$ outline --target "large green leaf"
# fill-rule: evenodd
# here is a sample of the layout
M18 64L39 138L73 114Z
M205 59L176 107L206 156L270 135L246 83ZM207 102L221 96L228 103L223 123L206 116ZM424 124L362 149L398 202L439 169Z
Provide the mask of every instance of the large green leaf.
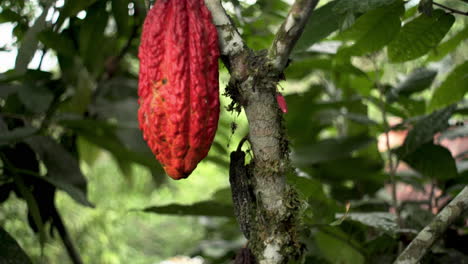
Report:
M448 121L454 112L457 106L453 105L446 108L436 111L429 115L422 117L414 126L409 132L403 144L397 151L398 155L402 158L411 153L417 150L422 145L433 141L434 135L438 132L445 130L449 126Z
M129 19L130 19L128 6L130 2L129 0L112 0L112 12L117 25L118 30L120 34L120 35L124 35L128 34L130 27Z
M363 148L367 146L376 140L367 136L353 136L355 137L350 137L334 139L328 139L320 141L315 144L306 146L302 145L295 148L292 155L293 162L298 166L307 166L326 161L333 160L349 156L353 152L359 149Z
M45 30L38 35L39 39L45 46L54 50L59 54L72 57L76 55L76 49L74 45L73 41L64 34L60 34L55 32L51 30Z
M104 32L108 22L108 14L106 10L106 1L99 1L88 9L86 18L80 28L79 37L79 51L84 63L91 73L96 73L102 67L103 53L104 49L110 44L103 45L105 36ZM95 43L102 43L98 45Z
M347 217L345 218L348 219L359 222L363 224L374 228L377 230L385 232L392 234L395 234L398 229L398 225L396 221L397 220L395 215L390 213L384 212L369 212L361 213L356 212L354 213L349 213L345 215L341 214L337 214L337 218Z
M397 86L389 91L386 95L388 100L391 102L395 101L399 96L408 96L413 93L422 91L430 87L437 74L437 71L429 69L424 68L418 69L414 71L409 75Z
M60 189L66 192L76 201L86 206L92 207L92 204L86 199L86 180L80 169L78 161L67 151L59 144L49 137L41 136L36 136L26 140L26 141L41 159L47 169L47 175L46 179L51 183Z
M454 36L446 41L437 46L434 50L430 52L427 61L438 61L445 57L448 54L458 47L460 43L468 38L468 26L465 26L463 29Z
M347 54L354 55L363 55L367 53L378 51L395 38L399 31L401 23L400 16L404 11L403 3L399 2L392 5L378 8L368 12L363 15L356 20L355 24L338 36L346 40L354 40L354 44L352 46L345 49Z
M364 13L370 10L384 6L389 5L395 2L396 1L402 1L398 0L346 0L344 1L338 1L338 2L334 8L334 11L341 14L350 12L355 13Z
M0 264L33 264L25 252L10 234L5 231L1 226L0 229Z
M52 102L53 98L53 94L49 89L44 86L31 83L24 83L18 91L18 95L21 102L25 105L27 109L34 113L44 113L49 107Z
M454 15L448 14L441 10L435 10L432 17L422 14L418 17L404 25L397 37L388 45L388 56L392 62L402 62L418 58L428 53L431 49L435 48L447 33L455 21Z
M234 211L233 207L226 204L216 202L208 201L203 201L191 205L187 205L173 204L162 206L155 206L146 208L142 211L146 212L150 212L160 214L164 214L184 216L201 216L224 217L234 217Z
M436 88L431 98L429 105L429 109L432 110L447 106L448 104L456 103L464 98L465 95L468 91L468 60L454 69L440 86Z
M420 173L425 177L433 179L441 180L445 180L457 177L458 175L456 163L449 150L441 146L432 144L433 143L428 143L423 145L418 148L413 152L403 158L404 161L414 169Z
M321 255L331 263L350 264L365 264L365 258L362 253L363 250L358 243L358 242L349 237L347 234L337 228L325 228L316 234L315 239L317 246L320 251Z
M302 34L295 47L295 51L305 50L312 45L317 42L325 38L335 31L338 30L343 20L343 16L333 11L334 8L338 1L333 1L329 3L313 11L313 12Z
M38 39L38 35L41 31L45 29L47 25L46 20L50 5L49 3L43 10L41 15L35 21L33 26L28 29L26 33L21 42L21 45L18 51L18 54L16 58L15 65L15 71L20 74L22 74L26 72L29 63L33 57L36 52L39 40Z

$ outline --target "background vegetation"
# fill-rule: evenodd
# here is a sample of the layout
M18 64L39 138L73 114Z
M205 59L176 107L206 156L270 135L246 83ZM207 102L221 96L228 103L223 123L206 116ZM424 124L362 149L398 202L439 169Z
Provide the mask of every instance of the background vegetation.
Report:
M171 181L163 172L142 139L136 119L139 34L147 9L143 0L0 1L0 22L12 26L13 43L7 43L0 51L16 57L14 67L0 74L0 262L23 263L16 241L26 252L34 263L79 263L80 257L84 263L156 263L176 255L202 256L206 263L229 263L245 242L233 217L228 177L229 155L249 129L243 114L231 113L224 108L230 103L224 96L221 120L215 141L208 157L187 180ZM291 145L291 158L299 176L290 175L289 182L298 189L302 200L303 241L307 247L307 263L390 263L439 210L468 183L466 128L468 77L468 33L465 1L453 0L442 1L356 0L320 1L296 47L283 81L277 89L285 96L289 110L284 116ZM257 50L268 48L278 27L284 20L291 4L287 1L274 0L240 1L222 1L248 45ZM462 219L453 225L425 259L423 263L461 263L468 261L466 222ZM225 87L229 75L221 65L221 88ZM45 65L48 57L53 64Z

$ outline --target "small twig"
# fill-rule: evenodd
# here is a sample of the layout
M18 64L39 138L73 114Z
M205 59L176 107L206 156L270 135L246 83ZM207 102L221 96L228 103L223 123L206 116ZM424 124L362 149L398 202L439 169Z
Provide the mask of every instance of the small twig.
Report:
M433 1L433 5L440 7L449 11L452 13L468 16L468 11L466 12L465 12L451 8L447 6L434 2Z
M430 224L425 227L415 238L400 255L393 264L414 264L418 263L445 231L455 220L468 210L468 186L465 186L463 190L432 220Z
M289 59L289 56L302 33L309 18L313 10L320 0L301 0L303 1L296 0L292 6L286 19L278 31L268 53L273 67L277 71L281 73L286 66Z

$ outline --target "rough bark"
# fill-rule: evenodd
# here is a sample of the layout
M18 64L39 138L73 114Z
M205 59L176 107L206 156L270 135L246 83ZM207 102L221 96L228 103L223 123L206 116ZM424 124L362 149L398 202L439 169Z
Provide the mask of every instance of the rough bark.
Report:
M395 264L417 264L430 249L432 246L441 236L451 224L468 210L468 186L466 186L432 221L431 223L424 228L400 255L394 263Z
M310 13L317 4L318 0L297 0L293 5L287 19L280 28L272 45L269 52L254 52L247 47L218 0L204 0L212 14L214 22L218 29L222 58L231 75L230 82L227 91L236 103L244 108L249 124L249 140L253 155L253 160L245 166L243 153L240 149L231 155L231 181L236 212L242 230L249 240L248 245L260 264L289 263L302 257L303 248L298 237L298 203L296 194L292 188L286 184L286 175L290 168L288 145L287 139L283 125L283 118L276 99L276 87L294 45L302 32ZM252 194L246 196L245 191Z

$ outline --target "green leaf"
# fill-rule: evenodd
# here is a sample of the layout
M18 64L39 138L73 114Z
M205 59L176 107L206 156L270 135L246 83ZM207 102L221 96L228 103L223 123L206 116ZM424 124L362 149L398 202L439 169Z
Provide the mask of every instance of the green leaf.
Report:
M67 18L74 16L79 12L85 9L90 6L95 2L98 0L81 0L79 1L65 1L65 3L63 7L62 7L60 11L60 15L56 23L56 24L60 26L65 20Z
M308 22L302 34L295 47L295 51L300 51L305 50L315 43L325 38L335 31L338 30L343 20L343 16L333 11L334 8L338 1L333 1L313 11L313 13Z
M129 19L130 19L128 7L129 3L129 0L112 0L112 9L113 15L117 25L118 30L120 35L124 35L128 34L130 27Z
M465 26L464 29L457 33L456 35L444 42L439 45L429 53L429 55L427 59L427 62L436 61L438 61L445 57L448 54L458 47L460 43L468 38L468 26Z
M33 264L25 252L11 235L5 231L1 226L0 229L0 264Z
M86 199L86 180L80 169L78 162L74 157L59 144L49 137L41 136L37 136L27 139L26 141L39 157L47 168L47 175L46 180L54 185L58 188L66 192L76 201L86 206L93 207L93 205Z
M435 10L433 16L429 17L426 15L422 14L416 18L404 25L397 37L388 45L388 55L391 62L403 62L421 57L437 46L439 43L447 33L455 21L454 15L448 14L441 10Z
M456 67L448 76L445 80L440 86L436 88L431 98L429 105L429 110L437 109L459 101L463 99L465 95L468 91L468 60L466 62Z
M393 234L395 234L398 229L398 225L396 221L397 220L395 215L390 213L382 212L368 212L364 213L350 213L346 214L346 219L348 219L359 222L367 226L373 227L377 230ZM344 214L337 214L336 218L339 219L345 216Z
M160 214L164 214L184 216L200 216L223 217L234 217L234 211L233 207L225 204L209 201L204 201L188 205L172 204L164 206L155 206L146 208L142 211Z
M89 142L109 151L118 158L128 159L132 161L148 167L153 171L159 174L164 174L163 169L155 159L153 155L143 140L140 132L138 128L121 128L107 122L96 120L79 119L75 120L67 119L69 120L61 120L60 124L75 131L80 136L81 136Z
M375 139L365 136L352 136L354 137L349 137L334 139L327 139L319 142L313 145L303 146L297 147L294 151L292 157L293 162L298 166L307 166L326 161L333 160L341 158L348 156L353 152L359 149L363 148L367 146L371 143L375 141Z
M18 92L19 100L25 105L27 109L34 113L44 113L49 107L53 100L54 95L50 90L43 86L38 85L31 83L26 83L22 85Z
M413 93L422 91L430 87L437 74L437 71L429 69L424 68L418 69L414 71L408 76L397 86L389 91L386 95L388 100L391 102L395 101L399 96L408 96Z
M28 137L30 137L36 133L37 133L38 129L30 127L19 127L21 128L16 128L12 130L8 131L1 131L0 134L0 146L16 143L16 142Z
M59 54L61 55L68 56L72 57L76 55L76 50L72 40L68 38L65 34L60 34L55 32L51 30L45 30L40 33L38 37L39 39L45 46L54 50Z
M448 149L439 145L435 145L432 143L428 143L423 145L418 148L413 152L403 158L404 161L414 169L420 173L424 176L432 179L443 180L454 178L458 176L457 167L454 159Z
M10 9L2 9L0 13L0 23L11 22L18 22L22 20L23 18L21 15L15 12Z
M456 109L456 105L452 105L448 107L434 112L421 118L414 126L409 132L402 146L397 150L397 154L402 158L411 153L415 151L421 146L429 142L432 142L435 134L446 129L449 126L448 121Z
M338 1L334 8L334 11L340 14L349 13L347 12L358 13L364 13L370 10L384 6L388 5L400 0L347 0L345 1Z
M21 45L18 51L18 54L16 58L15 65L15 71L20 74L22 74L26 72L29 63L33 57L36 52L39 40L38 39L38 35L41 31L45 29L47 25L46 20L47 15L49 10L50 4L48 4L43 10L42 14L35 21L33 26L28 29L26 33L21 42Z
M350 63L342 64L333 64L333 59L325 58L310 57L308 58L298 58L292 61L291 65L286 68L285 73L287 79L299 79L303 78L307 76L315 70L332 71L337 71L352 74L358 76L366 76L366 74L362 71Z
M21 87L22 86L16 85L4 84L0 84L0 98L5 99L7 99L9 95L17 92Z
M355 181L366 180L377 181L383 182L385 176L381 173L383 166L383 162L380 160L375 160L368 158L361 157L357 156L358 157L347 157L334 160L328 161L323 162L314 166L317 172L318 177L330 181L357 180Z
M106 47L106 45L96 45L96 43L104 43L105 34L104 33L108 20L108 14L106 10L106 1L99 1L87 10L87 16L80 28L79 37L79 51L84 63L91 73L95 73L102 67L103 51Z
M365 258L360 251L364 251L362 250L359 244L342 231L337 228L322 228L315 236L315 240L322 256L331 263L350 264L365 264ZM337 249L340 253L338 255Z
M347 40L355 40L354 44L350 47L345 48L346 52L352 55L363 55L372 52L378 51L395 38L399 31L401 23L400 16L404 11L404 7L403 3L399 2L393 5L381 7L366 13L357 19L353 25L341 34L337 36Z

